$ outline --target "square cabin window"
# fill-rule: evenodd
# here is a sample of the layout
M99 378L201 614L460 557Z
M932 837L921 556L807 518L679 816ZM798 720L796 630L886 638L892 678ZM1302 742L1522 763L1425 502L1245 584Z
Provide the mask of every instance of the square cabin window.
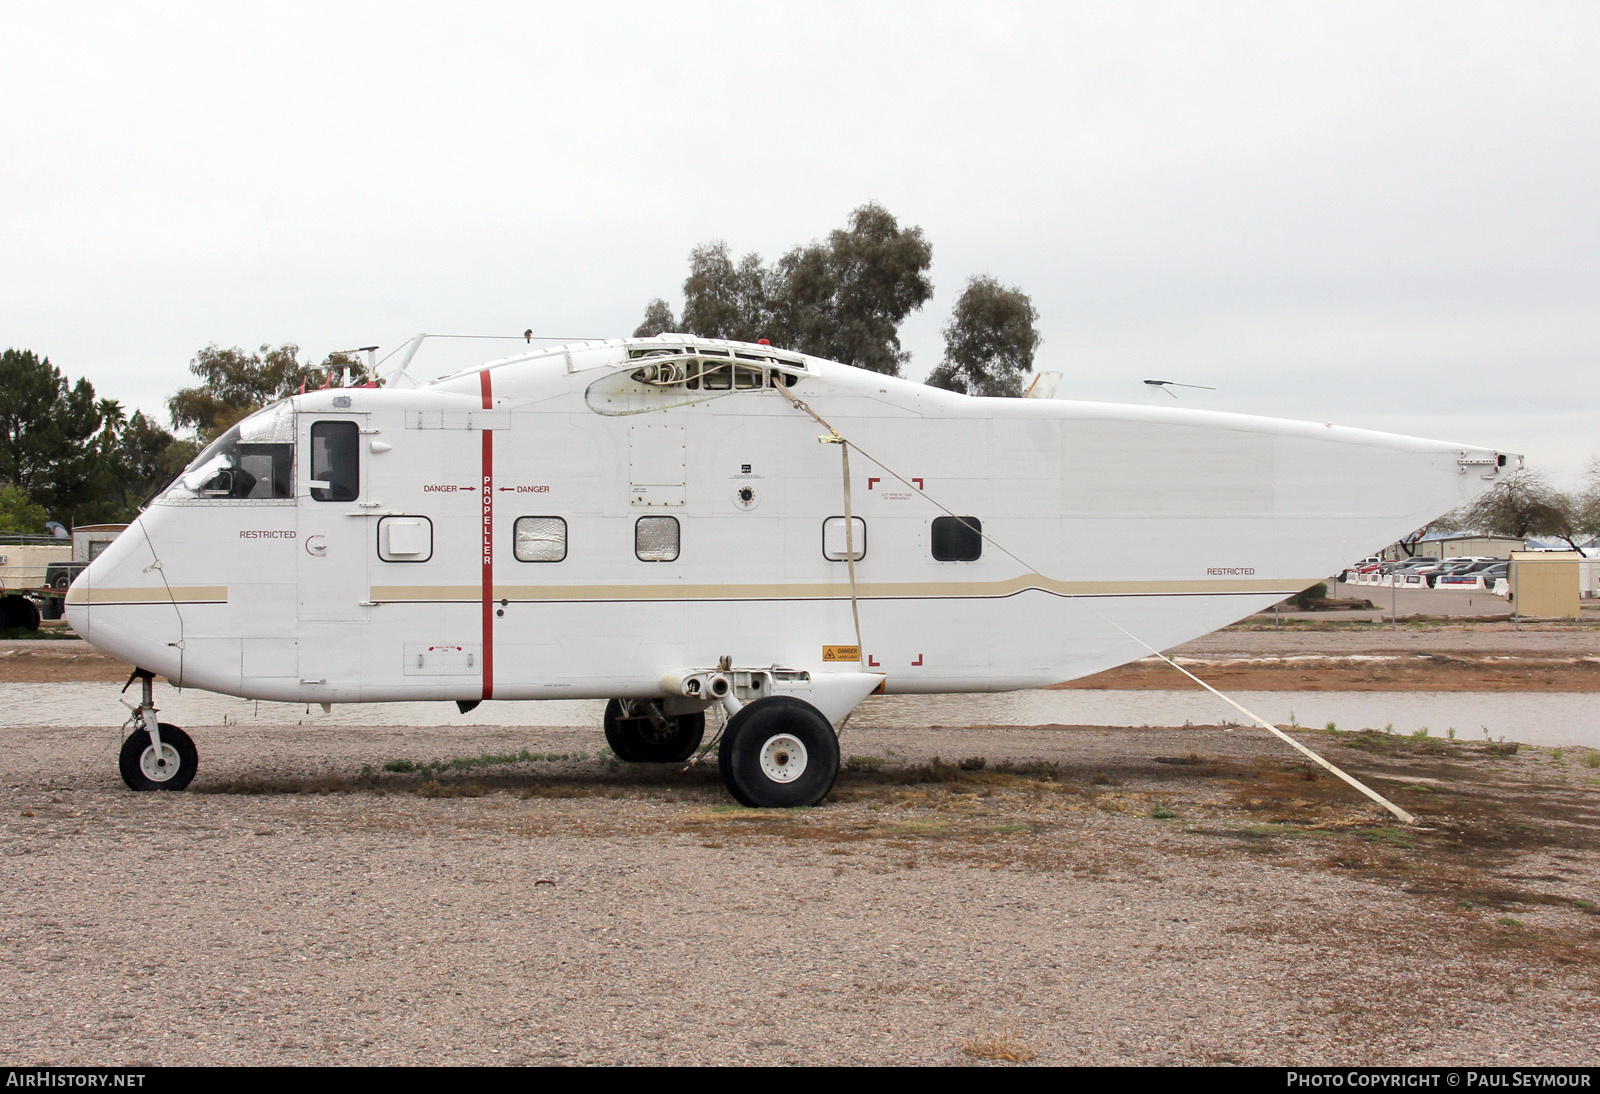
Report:
M517 518L514 525L514 554L517 560L523 562L559 562L565 559L567 551L567 526L564 518L545 516L526 516Z
M636 557L643 561L674 561L679 557L680 539L679 521L671 516L647 516L637 519L635 531L635 545Z
M981 522L978 518L969 516L959 517L936 517L932 523L931 547L933 558L939 561L974 561L980 559L982 550Z

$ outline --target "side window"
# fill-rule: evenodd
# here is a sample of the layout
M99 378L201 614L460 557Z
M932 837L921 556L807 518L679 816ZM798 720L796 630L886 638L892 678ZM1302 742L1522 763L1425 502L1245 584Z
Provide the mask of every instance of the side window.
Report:
M565 559L567 552L567 526L564 518L543 516L526 516L517 518L514 525L514 553L517 560L524 562L559 562Z
M972 561L980 559L982 551L981 522L978 518L969 516L957 517L944 516L933 519L931 545L933 559L940 561Z
M244 497L282 499L291 498L293 494L291 483L293 453L291 444L267 443L241 443L238 448L236 479L251 482Z
M314 484L309 492L316 501L354 501L359 494L359 429L355 422L341 421L315 422L311 427L310 477Z
M851 543L847 541L845 516L828 517L823 524L822 546L824 557L831 561L846 561L851 559L853 550L853 559L858 562L865 557L867 540L865 521L859 517L852 517L849 531Z
M636 557L643 561L674 561L679 557L680 543L679 521L673 516L647 516L637 519L635 533L635 545Z

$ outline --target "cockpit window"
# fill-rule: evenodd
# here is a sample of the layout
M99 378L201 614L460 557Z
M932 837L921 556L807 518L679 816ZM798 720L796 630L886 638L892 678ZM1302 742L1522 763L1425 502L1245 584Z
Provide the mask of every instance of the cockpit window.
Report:
M169 487L164 496L169 499L225 499L240 500L289 499L293 497L294 411L287 402L281 402L250 416L214 440Z

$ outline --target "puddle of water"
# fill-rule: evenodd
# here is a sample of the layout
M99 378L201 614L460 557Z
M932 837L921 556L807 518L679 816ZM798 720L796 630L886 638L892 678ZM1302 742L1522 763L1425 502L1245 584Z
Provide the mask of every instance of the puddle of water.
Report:
M1600 748L1600 693L1480 693L1297 691L1239 691L1228 695L1272 724L1325 728L1331 721L1341 730L1379 729L1407 735L1426 728L1431 736L1478 740L1509 740L1544 746L1583 746ZM1197 689L1190 691L1111 691L1033 690L991 695L895 696L871 699L860 707L851 723L899 728L926 726L1071 724L1120 727L1243 724L1243 716L1214 696Z
M1258 692L1244 691L1231 696L1273 724L1323 728L1331 721L1344 730L1391 728L1406 735L1425 727L1432 736L1444 737L1452 727L1459 739L1503 739L1544 746L1600 746L1600 693L1566 693ZM1241 721L1239 713L1204 691L1126 691L1033 690L998 694L871 697L857 709L850 727L1005 726L1056 724L1129 727L1207 725ZM318 706L252 701L187 690L159 689L157 695L162 720L187 727L234 725L268 727L323 726L532 726L593 728L598 733L605 704L601 700L489 701L465 715L448 702L337 705L326 715ZM0 685L0 728L116 726L126 717L114 686L100 683L14 683Z

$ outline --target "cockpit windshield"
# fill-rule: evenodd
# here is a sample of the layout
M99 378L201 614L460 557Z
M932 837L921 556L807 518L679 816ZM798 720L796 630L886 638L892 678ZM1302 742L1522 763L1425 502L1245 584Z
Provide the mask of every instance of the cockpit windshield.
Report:
M286 400L268 407L243 420L213 441L168 488L164 495L165 499L291 499L293 495L294 410Z

